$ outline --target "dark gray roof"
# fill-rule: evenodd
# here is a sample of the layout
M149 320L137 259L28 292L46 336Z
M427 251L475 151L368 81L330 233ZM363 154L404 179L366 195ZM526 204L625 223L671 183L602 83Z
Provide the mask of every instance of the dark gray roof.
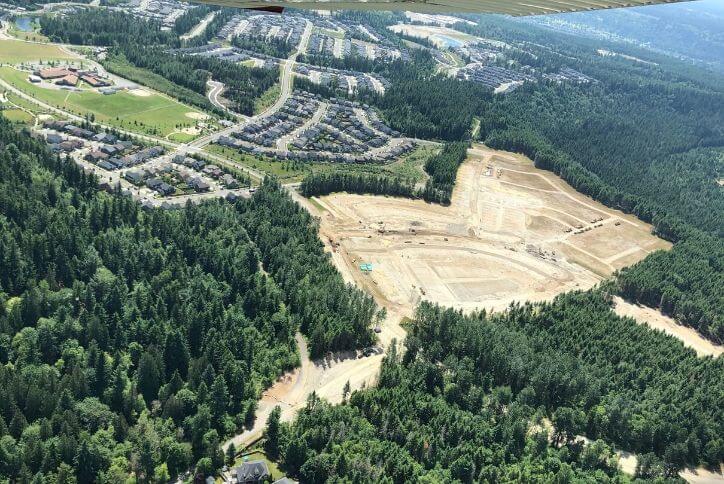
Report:
M246 482L256 482L263 479L270 474L266 462L259 460L244 462L243 464L235 469L235 473L237 478L237 482L243 483Z

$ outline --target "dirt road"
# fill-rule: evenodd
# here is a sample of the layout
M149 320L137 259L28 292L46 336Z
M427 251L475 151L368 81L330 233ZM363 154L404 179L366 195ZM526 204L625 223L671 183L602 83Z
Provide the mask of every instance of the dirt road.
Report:
M716 358L724 352L724 347L716 344L706 339L695 330L677 323L676 321L657 310L643 306L630 303L619 297L614 297L615 311L620 316L631 317L641 324L645 324L654 329L662 331L682 341L684 345L693 349L698 355L702 357L711 355Z

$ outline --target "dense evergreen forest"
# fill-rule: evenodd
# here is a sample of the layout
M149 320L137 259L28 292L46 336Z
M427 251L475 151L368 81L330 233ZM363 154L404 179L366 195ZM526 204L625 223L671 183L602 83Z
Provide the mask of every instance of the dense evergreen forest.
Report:
M267 448L277 451L286 468L304 482L346 481L365 482L522 482L622 482L609 442L642 455L636 477L649 479L673 476L685 463L718 465L724 457L724 379L724 359L701 359L675 339L613 314L603 291L561 294L553 303L513 305L507 313L488 315L483 312L470 316L422 302L411 325L402 356L393 350L385 359L376 388L354 392L345 405L331 406L312 397L293 424L284 424L268 438ZM582 433L595 441L585 447L573 441Z
M210 77L225 84L225 97L232 101L234 110L247 115L253 114L255 99L277 82L279 75L278 71L251 68L217 59L197 56L170 54L167 49L180 46L179 37L172 31L162 31L158 22L137 19L127 14L103 10L83 10L71 16L43 17L42 32L53 40L84 45L104 45L113 47L109 54L109 60L105 65L108 69L121 75L126 75L138 82L149 82L151 87L203 108L209 109L209 103L204 100L207 88L206 82ZM146 75L144 71L165 78L171 85L154 81L153 75ZM224 8L213 20L223 19L229 13ZM127 62L141 70L128 69ZM199 97L187 92L192 91Z
M418 198L420 194L413 184L401 178L384 175L357 173L346 171L335 171L326 173L312 173L304 178L300 187L300 193L306 197L319 196L337 192L398 196L412 198Z
M266 39L236 36L232 38L232 45L239 48L283 59L288 58L291 53L295 50L296 46L284 40L273 38L275 39Z
M218 7L207 5L201 5L194 8L187 10L184 14L177 18L174 23L173 30L177 35L183 35L189 32L197 25L208 15L212 12L218 9Z
M83 9L75 12L71 15L47 15L42 18L41 23L42 33L52 41L80 45L113 46L131 43L141 45L153 45L160 44L172 46L179 46L178 36L172 31L162 31L160 23L138 19L125 13L104 9Z
M0 257L0 395L0 480L56 482L123 482L132 473L138 480L164 482L193 465L208 472L224 463L219 447L220 440L252 422L259 392L281 373L299 363L293 334L299 329L308 335L313 354L370 344L374 336L369 326L376 309L372 300L359 291L346 286L325 255L312 218L298 206L272 181L265 183L251 200L230 204L219 201L172 211L144 210L129 198L97 191L94 179L80 171L74 163L47 154L44 146L0 117Z

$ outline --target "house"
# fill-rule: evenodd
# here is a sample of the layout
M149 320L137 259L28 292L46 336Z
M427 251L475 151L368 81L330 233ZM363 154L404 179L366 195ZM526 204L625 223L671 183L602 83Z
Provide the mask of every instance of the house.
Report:
M237 484L256 483L263 482L271 476L266 462L261 460L254 460L252 461L245 462L240 466L234 469L233 470L233 474L236 478Z
M238 187L238 183L234 177L229 174L224 174L220 179L222 183L223 184L228 188L234 188Z
M135 185L140 185L143 181L145 174L143 171L127 171L123 176L128 181Z
M64 130L65 127L69 124L67 121L51 120L45 120L43 123L43 127L45 128L57 130Z
M155 178L150 178L146 181L146 185L148 188L155 189L160 186L163 182L158 178L153 177Z
M115 167L117 168L121 168L125 166L125 165L121 159L117 157L112 157L106 160L106 161L111 164Z
M99 133L94 136L93 139L99 142L111 144L113 144L117 141L117 137L112 134L108 133Z
M107 154L100 151L94 150L85 155L84 159L93 163L97 163L108 158Z
M79 140L67 140L62 142L59 146L62 151L67 152L71 152L82 147L83 143Z
M107 144L100 147L99 150L100 151L108 155L113 155L117 153L117 151L114 145L107 145Z
M167 183L163 182L161 184L156 187L156 191L158 192L162 195L167 196L172 195L175 191L175 187L172 186Z
M150 147L146 150L150 155L150 157L155 157L161 155L164 151L163 147L162 147L158 145Z
M60 134L50 133L46 135L46 142L50 144L59 144L63 142L63 138Z
M108 161L103 160L97 163L97 166L105 170L112 171L116 169L116 166L111 163Z
M211 186L200 178L196 177L189 180L188 183L189 186L198 192L204 192L209 190Z

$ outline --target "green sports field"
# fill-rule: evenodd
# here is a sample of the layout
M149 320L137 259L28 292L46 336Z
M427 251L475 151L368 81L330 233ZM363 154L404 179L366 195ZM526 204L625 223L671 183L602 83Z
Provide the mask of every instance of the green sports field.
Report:
M125 92L120 92L110 95L105 95L92 91L79 92L41 87L27 81L28 73L7 67L0 67L0 78L38 100L81 116L93 115L95 121L116 126L141 133L165 136L178 128L195 125L195 120L187 116L188 113L198 113L198 111L169 98L158 94L140 96Z
M32 43L14 40L0 40L0 63L7 64L15 64L23 62L36 61L40 60L44 61L68 59L74 59L73 56L65 52L55 45Z

